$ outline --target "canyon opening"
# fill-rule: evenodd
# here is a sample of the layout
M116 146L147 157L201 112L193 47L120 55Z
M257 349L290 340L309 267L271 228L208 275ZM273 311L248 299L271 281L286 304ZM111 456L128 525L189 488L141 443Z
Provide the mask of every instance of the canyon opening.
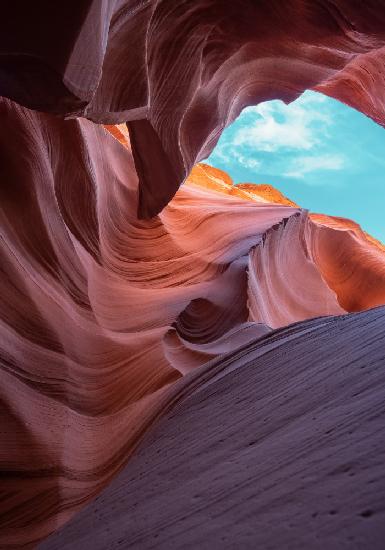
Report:
M84 0L21 2L4 3L0 41L0 288L0 547L8 550L37 548L49 550L190 549L339 550L343 548L382 550L385 537L385 408L385 249L384 245L385 1L332 0L195 0Z

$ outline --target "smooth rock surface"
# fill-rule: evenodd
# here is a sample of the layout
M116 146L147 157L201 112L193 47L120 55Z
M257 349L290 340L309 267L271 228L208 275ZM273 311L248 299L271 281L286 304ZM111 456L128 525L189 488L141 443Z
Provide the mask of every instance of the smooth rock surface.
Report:
M385 533L384 423L385 419L385 307L356 314L310 320L275 331L228 354L187 376L169 391L170 409L148 434L124 470L99 497L60 531L38 547L42 550L113 549L238 549L331 549L382 550Z

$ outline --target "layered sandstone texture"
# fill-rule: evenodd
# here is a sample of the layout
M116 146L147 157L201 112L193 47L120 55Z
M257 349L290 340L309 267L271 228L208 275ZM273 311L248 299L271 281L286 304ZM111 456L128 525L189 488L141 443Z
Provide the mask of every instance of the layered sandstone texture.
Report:
M3 8L4 27L0 36L0 201L1 233L0 369L1 443L0 548L32 548L74 516L68 527L43 543L48 548L236 548L238 543L245 548L380 548L384 537L384 427L385 249L352 221L307 212L267 184L234 186L228 175L199 161L208 156L223 130L245 106L276 97L290 102L309 87L338 98L385 125L385 6L384 2L314 1L116 1L71 0L55 4L42 0L27 5L16 0Z
M172 384L183 375L240 347L257 341L274 329L319 316L342 315L349 311L368 308L385 303L385 251L349 221L309 215L277 195L276 202L269 202L260 186L251 191L233 185L228 175L207 165L198 165L167 207L153 220L137 220L138 183L128 137L116 127L113 132L82 119L64 121L51 115L33 112L5 99L1 103L4 137L2 141L5 181L2 191L2 381L3 411L1 456L5 472L1 535L5 545L27 544L51 533L109 482L126 462L147 427L169 406ZM14 159L14 148L21 153Z
M382 549L384 526L383 496L385 488L383 466L384 452L383 429L385 418L383 400L385 348L384 339L385 307L346 316L320 318L285 327L237 349L188 376L175 386L174 393L177 402L148 435L136 454L123 471L95 501L82 511L64 528L41 545L41 550L128 549L174 549L259 548L299 550Z
M2 14L4 24L0 38L0 94L32 109L68 116L84 116L96 122L108 124L128 122L140 184L139 217L150 217L160 211L172 197L195 163L207 157L215 145L224 127L231 123L245 106L272 99L294 100L306 89L315 89L355 107L381 124L385 124L385 1L314 0L242 0L227 2L216 0L71 0L55 5L49 0L29 3L16 0L5 3Z

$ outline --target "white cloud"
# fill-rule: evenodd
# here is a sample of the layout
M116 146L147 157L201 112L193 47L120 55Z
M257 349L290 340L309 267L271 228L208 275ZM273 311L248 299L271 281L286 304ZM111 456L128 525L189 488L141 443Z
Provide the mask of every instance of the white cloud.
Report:
M288 106L281 101L263 103L255 107L248 108L243 111L243 125L235 134L232 140L233 147L245 147L262 152L274 152L281 149L294 150L311 150L320 140L320 133L324 132L331 121L329 116L320 107L321 100L307 96L303 96L294 103Z
M316 105L314 104L326 103L329 97L321 93L313 91L309 92L310 91L307 91L301 95L295 102L298 104L299 103L302 105L309 104Z
M336 171L346 167L347 159L343 154L337 153L334 144L336 116L325 96L312 92L307 92L289 106L277 100L244 109L238 120L223 135L213 153L212 160L214 165L217 163L225 165L225 169L230 169L235 164L254 172L257 180L258 174L299 178L314 184L314 176L317 171Z
M282 174L287 177L303 178L308 174L315 171L324 170L339 170L343 168L345 163L345 159L342 155L330 154L326 154L318 156L300 156L295 158L290 162L287 170Z
M262 163L258 160L254 158L245 156L238 154L234 154L231 156L235 157L238 162L247 168L255 169L260 167Z
M261 161L252 156L248 156L247 153L242 154L242 149L234 147L231 143L223 143L217 146L210 160L215 164L218 160L226 165L231 166L235 162L240 164L246 168L251 169L257 169L261 167Z

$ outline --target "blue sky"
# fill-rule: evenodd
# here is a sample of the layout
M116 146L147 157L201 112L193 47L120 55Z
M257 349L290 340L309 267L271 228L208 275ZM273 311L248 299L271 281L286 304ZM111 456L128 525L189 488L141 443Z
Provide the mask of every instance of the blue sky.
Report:
M312 211L350 218L357 222L368 232L385 243L385 129L355 110L335 100L314 92L307 91L297 100L289 105L277 100L244 109L236 121L224 131L216 147L206 162L224 170L232 177L235 183L270 183L301 206Z

